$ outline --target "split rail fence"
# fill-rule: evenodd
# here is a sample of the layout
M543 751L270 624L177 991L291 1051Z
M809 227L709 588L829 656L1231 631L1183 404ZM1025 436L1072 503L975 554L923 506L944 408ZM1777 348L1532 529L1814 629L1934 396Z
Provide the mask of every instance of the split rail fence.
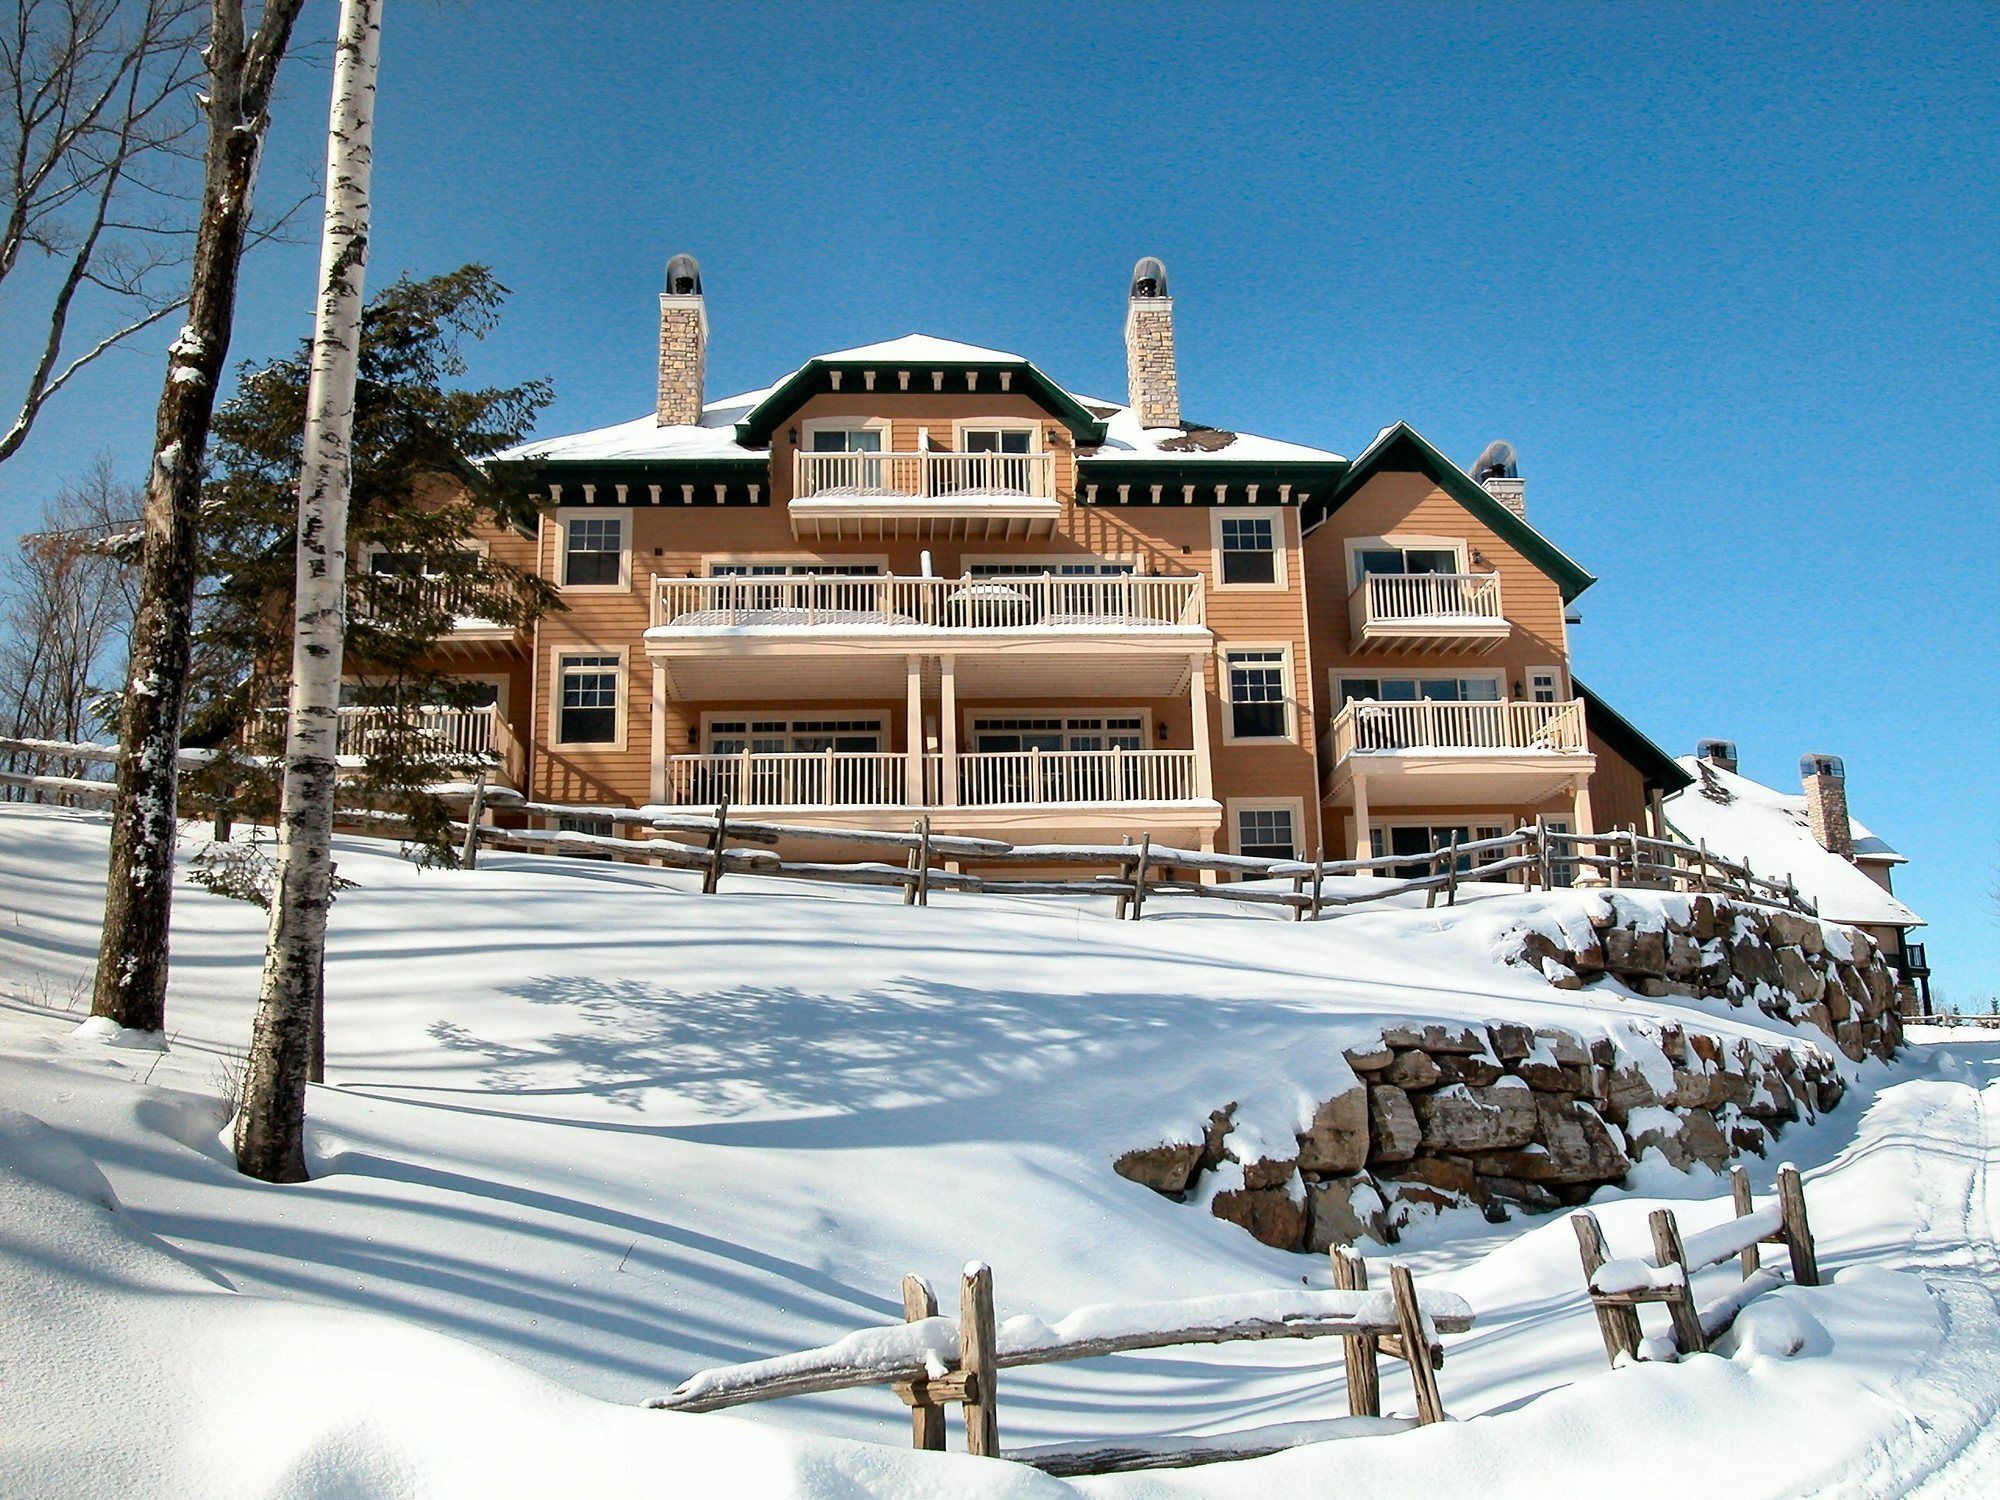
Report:
M1735 1218L1684 1239L1669 1208L1650 1213L1651 1254L1628 1258L1609 1259L1598 1219L1586 1210L1572 1216L1586 1277L1587 1292L1595 1309L1608 1356L1614 1368L1622 1358L1673 1358L1706 1351L1752 1298L1781 1284L1779 1275L1761 1265L1760 1246L1780 1243L1788 1249L1793 1284L1814 1287L1821 1282L1799 1172L1788 1163L1779 1169L1776 1200L1762 1209L1755 1207L1747 1174L1741 1166L1731 1170ZM1694 1277L1700 1272L1735 1259L1740 1262L1741 1282L1703 1310L1694 1296ZM1655 1303L1665 1306L1671 1329L1666 1338L1646 1338L1637 1309Z
M1455 905L1463 886L1504 880L1542 889L1578 883L1710 893L1817 915L1789 878L1775 879L1697 845L1652 838L1630 830L1578 835L1551 829L1544 818L1508 834L1472 841L1451 840L1427 854L1393 854L1355 860L1261 858L1155 844L1149 834L1123 844L1016 844L994 838L933 832L929 816L918 816L909 831L857 829L740 818L725 801L710 811L680 808L626 809L536 802L489 782L484 771L438 792L468 805L458 827L466 864L475 864L480 847L551 850L699 871L704 892L714 893L724 875L753 875L842 884L899 887L907 904L927 905L930 891L1107 897L1121 919L1139 920L1151 897L1218 899L1283 908L1293 920L1314 920L1349 907L1422 893L1426 905ZM60 802L107 801L115 789L110 781L0 769L0 788ZM116 763L116 745L0 738L0 752L92 763ZM601 823L657 836L631 837L562 829L494 826L487 815L502 812L547 822ZM803 841L854 849L854 860L816 862L781 857L772 845ZM1110 868L1074 878L1010 877L998 872L1009 866ZM348 806L339 817L394 833L396 817L383 811ZM1328 877L1382 876L1363 890L1329 889ZM184 766L205 763L207 751L182 751ZM228 808L215 808L219 832L226 827ZM1206 883L1202 876L1232 876L1230 885ZM955 867L968 863L990 872L977 875Z
M964 1268L957 1320L939 1316L937 1298L922 1277L905 1276L902 1286L903 1325L861 1330L822 1348L702 1371L648 1408L703 1413L784 1397L886 1385L910 1408L913 1448L944 1450L946 1406L963 1408L966 1451L976 1456L1005 1457L1056 1475L1096 1474L1262 1456L1297 1444L1301 1432L1155 1438L1001 1449L998 1375L1002 1369L1075 1361L1140 1350L1284 1339L1342 1338L1345 1350L1350 1419L1309 1425L1312 1439L1373 1435L1446 1420L1436 1375L1445 1362L1440 1335L1472 1329L1473 1309L1455 1293L1419 1292L1407 1267L1390 1265L1388 1291L1370 1291L1364 1262L1338 1249L1331 1258L1337 1290L1262 1292L1168 1303L1084 1308L1050 1326L1030 1317L997 1323L991 1268L977 1261ZM1379 1359L1385 1355L1408 1366L1417 1418L1382 1419Z

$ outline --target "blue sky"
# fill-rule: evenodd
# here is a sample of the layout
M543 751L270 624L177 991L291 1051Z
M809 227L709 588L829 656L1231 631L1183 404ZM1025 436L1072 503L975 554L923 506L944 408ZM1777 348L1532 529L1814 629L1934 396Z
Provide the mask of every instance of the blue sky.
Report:
M1898 890L1927 917L1940 990L1958 1000L2000 990L2000 776L2000 236L2000 13L1980 6L920 6L392 4L385 31L372 284L482 259L515 291L504 329L476 353L475 377L555 379L548 432L626 419L649 405L655 293L670 251L701 258L711 307L711 394L761 385L811 353L917 330L1021 351L1074 390L1121 396L1123 282L1139 254L1164 257L1174 281L1184 409L1195 418L1355 452L1385 423L1403 417L1464 463L1494 436L1518 445L1533 520L1603 580L1580 600L1577 672L1677 754L1703 734L1736 738L1749 775L1791 787L1801 751L1843 754L1856 813L1912 857ZM158 344L107 363L0 473L0 528L19 531L47 489L106 449L139 474L161 367ZM333 6L319 3L288 76L263 185L273 199L316 165ZM265 250L248 270L235 353L264 358L307 330L315 249Z

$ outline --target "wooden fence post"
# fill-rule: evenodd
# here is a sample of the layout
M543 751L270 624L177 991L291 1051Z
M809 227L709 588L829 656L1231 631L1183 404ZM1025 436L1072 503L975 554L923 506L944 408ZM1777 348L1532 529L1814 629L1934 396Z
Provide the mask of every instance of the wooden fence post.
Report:
M1447 907L1455 907L1458 878L1458 832L1454 828L1450 834L1449 857L1447 868L1446 903Z
M1636 1359L1641 1331L1635 1308L1606 1306L1592 1298L1608 1358L1615 1369L1620 1354ZM1584 1211L1571 1215L1571 1221L1578 1240L1587 1286L1608 1258L1599 1224L1592 1213Z
M716 893L722 869L729 803L725 798L717 806L715 826L708 864L704 873L702 890L704 894Z
M1129 896L1121 890L1116 896L1114 902L1114 920L1123 921L1127 919L1129 907ZM1133 879L1136 867L1134 860L1121 861L1119 868L1119 876L1121 881L1130 883ZM1129 833L1121 836L1121 845L1128 847L1133 843Z
M963 1411L966 1434L966 1451L974 1456L1000 1457L997 1415L997 1337L991 1268L982 1262L971 1262L964 1269L961 1292L960 1331L960 1368L966 1383Z
M1136 861L1133 879L1133 891L1130 911L1131 921L1141 920L1145 891L1145 885L1149 871L1151 837L1149 831L1142 835L1139 854Z
M1749 1177L1746 1169L1739 1165L1731 1168L1732 1193L1735 1215L1739 1219L1750 1215L1755 1209ZM1740 1259L1742 1278L1747 1281L1760 1267L1760 1248L1754 1243L1744 1248Z
M913 831L919 843L911 852L906 865L912 877L904 886L903 905L927 905L927 895L930 858L929 847L929 820L927 815L920 815L913 826Z
M476 869L480 821L483 815L483 806L487 780L487 772L483 767L476 776L467 811L467 829L461 853L461 863L464 869Z
M1537 814L1536 829L1538 855L1537 872L1540 890L1548 891L1552 885L1551 862L1546 814Z
M1343 1338L1344 1355L1350 1414L1356 1416L1380 1417L1380 1396L1379 1345L1374 1335L1354 1334ZM1365 1265L1360 1257L1343 1248L1334 1247L1330 1253L1333 1278L1337 1289L1358 1292L1367 1291L1368 1279Z
M1426 1425L1443 1421L1445 1415L1431 1359L1430 1344L1418 1303L1412 1276L1406 1266L1395 1264L1390 1267L1391 1287L1405 1362L1410 1371L1417 1401L1419 1422Z
M1808 1222L1801 1178L1795 1166L1787 1162L1779 1168L1777 1187L1785 1236L1790 1253L1794 1283L1801 1286L1816 1286L1821 1284L1815 1249Z
M1320 919L1322 909L1325 860L1323 846L1315 850L1313 886L1310 909L1310 919L1316 921Z
M927 1401L911 1406L912 1447L920 1450L943 1451L946 1446L945 1414L942 1404ZM915 1274L904 1276L901 1291L906 1322L917 1322L936 1316L938 1311L935 1295L927 1282Z
M1682 1279L1680 1295L1665 1301L1671 1321L1676 1345L1681 1354L1705 1352L1706 1340L1693 1294L1692 1274L1687 1266L1682 1240L1671 1210L1659 1209L1649 1214L1649 1223L1657 1262L1662 1269L1676 1265L1680 1267Z

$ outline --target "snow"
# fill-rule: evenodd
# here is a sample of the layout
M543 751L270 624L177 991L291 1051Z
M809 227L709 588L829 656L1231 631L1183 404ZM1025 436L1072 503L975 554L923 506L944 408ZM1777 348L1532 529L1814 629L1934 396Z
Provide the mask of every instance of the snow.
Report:
M1029 362L1020 355L923 334L912 333L894 339L818 355L815 360L825 363L876 363L891 364L899 361L969 365L1025 365Z
M1811 834L1803 795L1783 793L1709 763L1685 756L1680 762L1697 780L1664 802L1669 822L1686 842L1705 841L1709 850L1736 861L1747 861L1757 874L1772 878L1789 877L1825 918L1836 922L1901 926L1921 925L1923 919L1850 862L1821 847ZM1710 781L1728 800L1719 802L1704 791L1704 781ZM1857 840L1866 833L1856 825Z
M1154 456L1177 463L1302 461L1316 463L1339 463L1342 456L1332 451L1243 432L1228 433L1229 442L1219 447L1171 445L1188 436L1190 428L1149 428L1142 426L1135 411L1127 405L1093 398L1077 397L1080 402L1103 417L1107 424L1105 441L1094 450L1078 454L1085 479L1091 462Z
M1263 1249L1240 1230L1112 1175L1115 1151L1184 1132L1231 1099L1278 1122L1388 1019L1518 1020L1635 1047L1667 1022L1770 1044L1803 1037L1751 1011L1552 988L1498 956L1524 925L1571 922L1601 896L1492 894L1448 910L1366 908L1316 925L1224 901L1149 903L1146 922L1114 923L1108 901L938 895L922 910L889 893L731 876L713 897L682 873L493 852L472 872L416 871L378 841L337 839L344 892L329 934L329 1085L311 1090L313 1183L279 1189L242 1180L227 1162L217 1078L247 1039L263 944L263 913L180 884L167 1054L80 1044L65 996L94 959L107 827L97 814L0 808L0 1100L0 1283L0 1354L12 1417L0 1439L0 1494L30 1496L621 1495L730 1492L761 1497L1259 1496L1292 1492L1683 1495L1694 1485L1731 1497L1990 1493L1999 1472L2000 1320L1990 1170L2000 1157L2000 1036L1922 1032L1906 1060L1855 1066L1842 1108L1782 1138L1804 1173L1826 1287L1762 1290L1713 1357L1609 1371L1562 1216L1493 1224L1452 1213L1393 1252L1426 1290L1462 1296L1479 1325L1445 1340L1445 1425L1197 1468L1065 1482L997 1462L908 1451L904 1408L881 1389L789 1399L703 1417L641 1408L699 1370L813 1347L900 1318L900 1275L928 1274L946 1302L968 1255L991 1262L1003 1326L1208 1297L1329 1293L1325 1261ZM1141 1442L1334 1420L1345 1410L1337 1341L1278 1341L1008 1369L999 1385L1003 1445ZM1645 1250L1647 1211L1669 1201L1690 1238L1732 1221L1725 1181L1658 1169L1592 1202L1614 1256ZM1704 1311L1738 1285L1728 1264L1695 1277ZM1411 1410L1401 1367L1384 1363L1385 1414ZM1777 1167L1748 1161L1760 1202Z

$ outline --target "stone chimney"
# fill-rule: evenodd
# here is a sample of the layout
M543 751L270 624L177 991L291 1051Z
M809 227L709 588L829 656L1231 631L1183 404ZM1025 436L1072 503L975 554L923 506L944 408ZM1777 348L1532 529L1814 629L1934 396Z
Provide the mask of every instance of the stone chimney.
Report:
M1490 494L1516 516L1525 519L1524 481L1519 477L1515 451L1509 442L1497 440L1488 445L1473 466L1472 475Z
M699 267L693 257L679 253L668 261L665 290L660 297L657 423L661 426L699 426L704 402L705 356L708 326Z
M1844 765L1839 757L1809 753L1800 759L1800 768L1809 827L1815 839L1823 848L1851 862L1854 857L1854 845L1844 785Z
M1143 428L1177 428L1181 425L1171 301L1164 264L1151 256L1138 261L1132 276L1125 333L1128 362L1129 403Z
M1738 770L1738 752L1734 742L1717 739L1703 739L1698 742L1696 749L1696 759L1733 774Z

